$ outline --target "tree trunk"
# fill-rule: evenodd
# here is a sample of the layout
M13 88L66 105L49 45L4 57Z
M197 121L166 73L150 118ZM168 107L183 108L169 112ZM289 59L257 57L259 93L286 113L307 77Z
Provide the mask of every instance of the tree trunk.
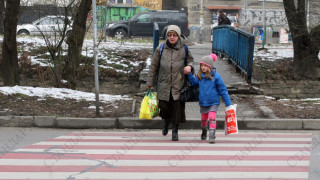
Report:
M302 79L318 79L317 72L317 68L319 68L319 61L317 57L317 53L318 51L317 47L317 43L312 36L308 31L306 21L305 0L297 0L297 6L295 5L294 0L283 0L284 7L285 11L292 37L294 52L294 72L297 78Z
M80 60L80 55L82 51L82 47L86 31L86 24L87 16L90 10L91 10L92 0L82 0L79 7L78 8L75 15L73 25L73 31L67 39L68 49L68 57L66 61L65 70L65 74L66 78L70 84L71 88L74 89L77 87L77 82L79 75L79 66L81 61Z
M3 34L3 28L4 14L4 0L0 0L0 34Z
M17 53L16 32L18 17L20 5L20 0L11 0L6 2L5 14L4 23L4 36L2 50L2 55L1 72L3 80L5 86L11 86L18 85L20 80L19 75L19 70Z

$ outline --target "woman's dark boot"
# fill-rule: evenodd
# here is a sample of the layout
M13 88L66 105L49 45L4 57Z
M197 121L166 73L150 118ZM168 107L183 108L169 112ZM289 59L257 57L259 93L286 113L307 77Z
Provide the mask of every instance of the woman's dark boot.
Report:
M178 141L179 140L178 136L178 132L179 124L173 124L172 135L172 141Z
M163 136L165 136L169 133L168 132L169 123L167 123L164 119L164 125L162 131Z
M206 140L207 138L207 126L201 126L202 129L201 140Z

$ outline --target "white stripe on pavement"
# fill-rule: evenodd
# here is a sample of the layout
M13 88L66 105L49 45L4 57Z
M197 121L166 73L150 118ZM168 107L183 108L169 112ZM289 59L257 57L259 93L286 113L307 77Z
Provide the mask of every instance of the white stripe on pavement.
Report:
M223 151L217 150L205 151L187 150L189 149L181 150L129 150L132 148L129 146L127 147L123 147L123 149L108 150L108 149L104 150L82 149L50 149L46 150L42 149L19 149L14 151L14 152L41 153L45 152L46 153L68 153L72 154L76 153L81 154L111 154L144 155L173 155L173 156L185 153L186 151L191 152L187 154L189 155L234 155L239 154L239 152L245 152L249 155L254 155L277 156L289 156L300 155L302 151L250 151L250 149L242 151ZM303 156L309 156L311 152L304 152Z
M210 178L257 178L265 178L276 179L285 178L294 180L300 178L308 178L308 173L302 172L259 172L257 169L257 172L182 172L155 172L139 173L117 172L87 172L83 173L67 172L60 173L62 172L40 173L29 172L23 173L16 173L0 172L0 179L42 179L40 180L49 179L70 179L74 177L76 179L88 179L92 180L97 179L122 179L126 180L133 179L173 179Z
M169 160L97 160L91 159L93 160L87 159L22 159L24 160L18 159L0 159L0 165L14 165L37 166L58 166L63 165L72 166L86 165L91 166L100 164L104 162L106 163L105 166L111 164L115 166L171 166ZM182 160L175 164L178 166L234 166L235 162L229 162L225 160ZM260 160L258 162L257 160L253 161L247 160L238 160L236 163L236 166L286 166L291 167L287 160L280 161L271 160L273 161ZM310 161L301 160L296 162L295 166L308 166Z
M105 139L111 140L109 139L120 140L167 140L171 140L171 137L169 136L164 137L162 136L125 136L121 135L119 136L61 136L53 139L67 139L74 140L76 143L77 139L96 139L98 140ZM300 141L310 141L310 138L287 138L271 137L273 138L263 137L256 136L250 137L240 137L228 136L224 136L222 137L218 137L216 138L220 140L239 141L248 141L256 139L256 140L263 141L295 141L293 142ZM199 138L197 137L186 137L180 136L179 140L199 140Z
M207 141L200 141L200 137L198 141L187 143L175 143L169 142L171 143L165 142L166 143L160 142L155 143L153 142L138 142L133 145L136 146L171 146L178 147L182 146L182 147L186 146L190 146L190 144L197 144L197 147L244 147L248 146L248 143L244 143L240 144L234 143L223 144L219 143L213 144L207 143ZM306 148L311 146L306 146L306 144L262 144L258 142L252 142L254 148L255 147L304 147ZM113 146L120 146L124 145L124 142L74 142L73 145L79 145L98 146L102 146L106 145ZM69 145L70 143L71 142L63 141L59 142L58 140L57 142L51 141L47 141L43 142L36 143L33 145ZM217 140L219 140L218 137Z

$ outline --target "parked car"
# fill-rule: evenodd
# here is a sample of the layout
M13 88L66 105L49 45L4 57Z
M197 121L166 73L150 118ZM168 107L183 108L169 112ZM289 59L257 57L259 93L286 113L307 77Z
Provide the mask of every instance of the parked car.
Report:
M63 16L46 16L36 20L30 24L26 24L20 25L17 26L17 34L20 35L41 35L41 32L46 35L50 35L59 34L63 31L64 26L65 22L64 24L65 17ZM72 30L71 23L72 25L71 18L72 17L67 17L69 22L68 23L66 31L67 34L71 32Z
M160 37L165 37L167 27L172 24L176 25L180 27L183 35L187 37L190 33L187 15L185 12L175 11L148 11L150 12L145 12L134 15L133 17L126 21L110 22L107 26L106 31L106 35L113 37L121 38L127 36L138 36L153 37L153 29L154 23L157 23L159 28L160 33Z

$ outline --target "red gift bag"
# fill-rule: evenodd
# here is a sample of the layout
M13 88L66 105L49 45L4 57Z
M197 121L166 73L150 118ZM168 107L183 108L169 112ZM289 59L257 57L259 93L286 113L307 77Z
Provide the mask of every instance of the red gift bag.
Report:
M226 114L225 119L225 135L232 134L237 134L238 132L238 127L236 113L236 107L237 105L235 104L233 105L231 105L226 108L225 113Z

